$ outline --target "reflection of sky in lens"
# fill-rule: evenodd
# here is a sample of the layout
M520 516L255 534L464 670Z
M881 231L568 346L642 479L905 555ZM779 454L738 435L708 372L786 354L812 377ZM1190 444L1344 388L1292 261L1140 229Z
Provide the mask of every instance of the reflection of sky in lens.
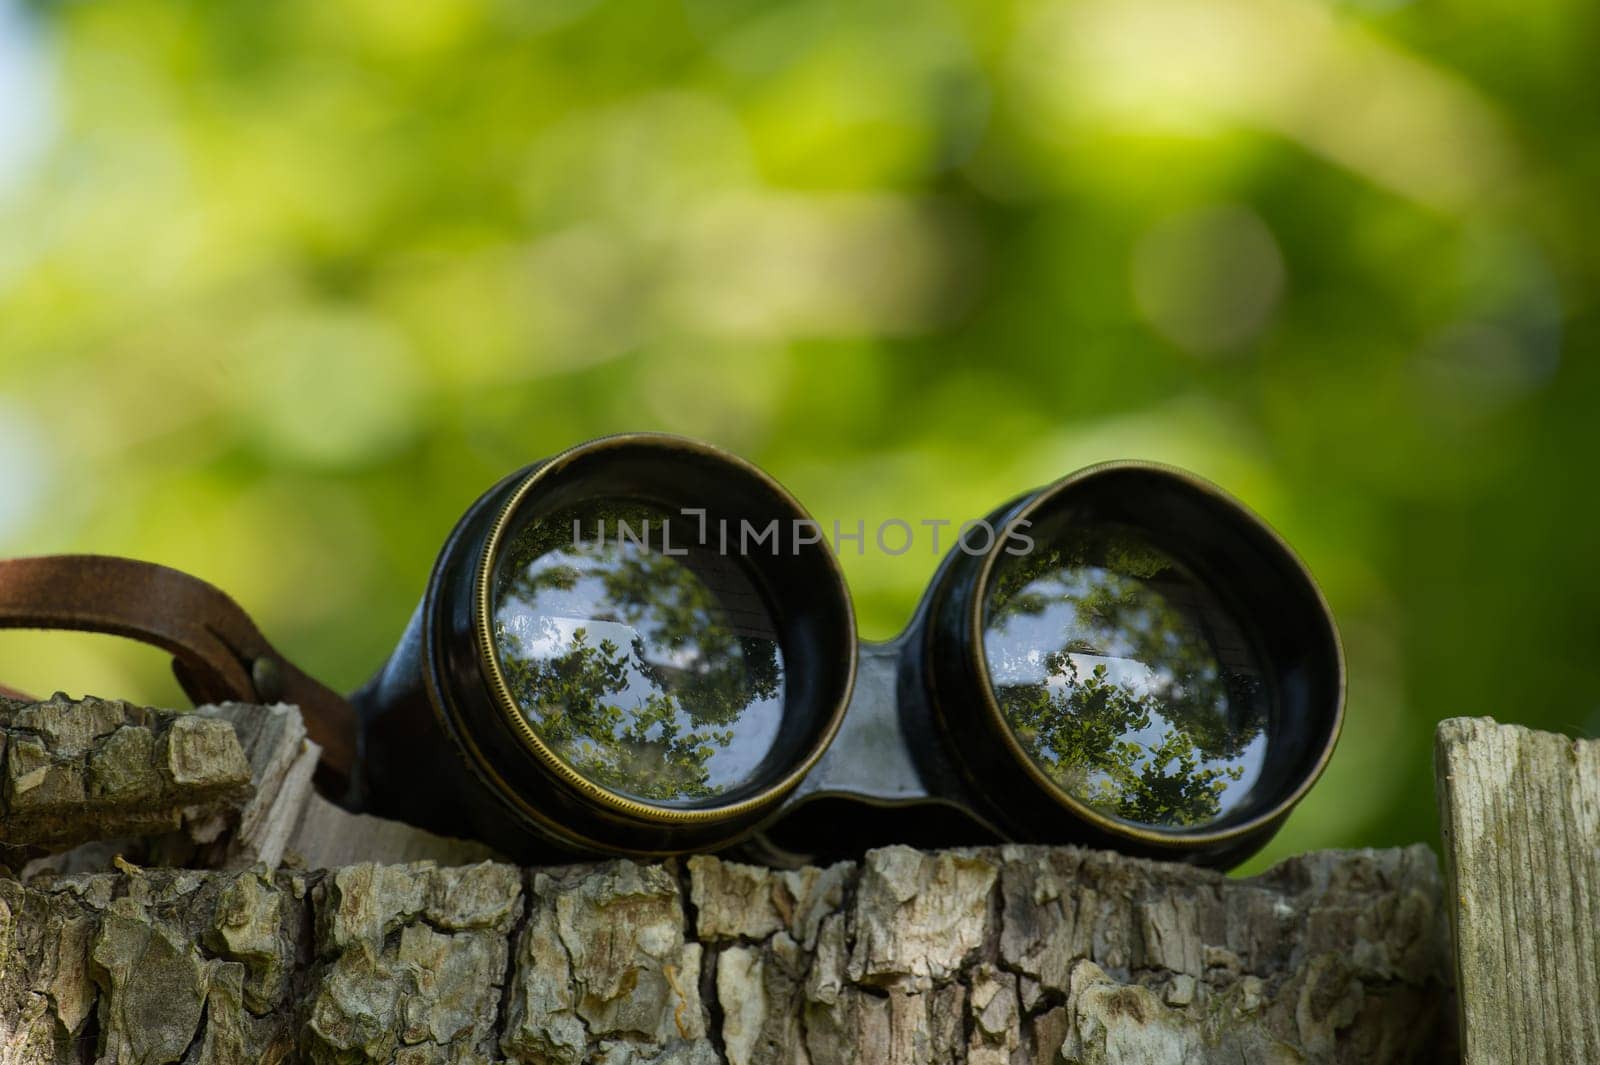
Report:
M764 605L735 560L700 552L682 560L610 538L601 546L588 536L577 546L570 542L571 523L551 520L545 528L567 529L568 542L531 559L510 550L496 575L496 640L502 666L526 717L547 744L583 775L607 788L639 799L675 805L720 795L750 782L776 740L783 713L782 659ZM673 548L679 550L683 527L673 525Z
M1134 658L1068 652L1081 671L1087 671L1100 664L1106 667L1110 680L1145 696L1171 683L1171 674L1157 663L1155 668ZM1038 617L1022 616L1013 619L1002 632L986 635L986 652L991 641L1004 640L1009 646L1045 646L1075 625L1070 605L1057 604ZM990 654L991 676L996 686L1045 683L1049 688L1061 690L1073 683L1069 675L1055 674L1047 677L1043 653L1035 649L1022 656L1006 655L997 667L997 656ZM1201 764L1207 767L1242 767L1243 775L1237 780L1227 779L1219 801L1226 809L1246 795L1260 775L1266 747L1266 735L1258 733L1235 759L1205 759ZM1155 749L1175 729L1171 720L1155 712L1148 727L1131 731L1126 737L1148 751ZM1149 763L1148 752L1137 761L1140 768ZM1096 774L1097 782L1110 783L1105 773ZM1042 582L1035 582L1029 590L1042 590Z
M1008 568L1024 582L1001 603L991 599L985 622L985 653L998 701L1016 736L1043 770L1078 798L1103 811L1142 823L1172 826L1207 824L1243 802L1260 775L1266 752L1263 703L1255 687L1259 673L1233 622L1193 577L1145 545L1123 541L1102 554L1129 559L1142 578L1088 561L1098 552L1076 549L1055 560L1003 563L995 587L1004 587Z

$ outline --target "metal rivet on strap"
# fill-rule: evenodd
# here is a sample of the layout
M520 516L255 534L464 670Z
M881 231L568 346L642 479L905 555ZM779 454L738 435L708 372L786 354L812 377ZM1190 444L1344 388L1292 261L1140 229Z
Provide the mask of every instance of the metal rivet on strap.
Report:
M281 667L276 659L264 656L254 660L251 665L251 677L258 698L264 702L275 702L280 699L283 693L283 679Z

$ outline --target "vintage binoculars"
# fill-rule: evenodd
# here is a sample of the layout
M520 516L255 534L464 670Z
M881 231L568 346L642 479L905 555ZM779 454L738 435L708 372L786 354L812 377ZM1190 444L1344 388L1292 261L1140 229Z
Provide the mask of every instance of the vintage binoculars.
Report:
M858 641L850 599L829 537L785 489L756 467L706 444L651 433L592 440L514 474L481 495L452 530L394 655L346 701L283 662L247 621L200 597L186 604L169 569L147 579L178 609L206 615L225 650L204 653L120 605L125 560L20 560L0 566L0 621L120 630L168 645L192 697L298 701L325 753L324 788L342 803L453 835L480 838L525 861L576 855L655 855L734 848L769 862L812 860L886 843L1074 842L1224 867L1261 848L1322 771L1339 735L1345 685L1341 646L1328 606L1307 571L1272 529L1214 486L1170 467L1124 461L1086 468L959 528L908 628L886 644ZM32 563L58 575L102 565L97 610L94 580L49 584Z

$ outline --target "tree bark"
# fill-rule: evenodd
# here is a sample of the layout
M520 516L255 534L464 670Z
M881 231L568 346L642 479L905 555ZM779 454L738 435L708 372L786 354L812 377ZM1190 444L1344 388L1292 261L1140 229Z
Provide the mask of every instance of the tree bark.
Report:
M0 860L14 861L29 854L94 840L186 832L197 843L218 837L229 819L254 793L252 774L234 730L224 720L135 706L121 701L93 699L74 701L60 694L39 703L0 698L0 780Z
M825 868L776 871L705 856L651 865L622 861L525 870L495 861L457 864L468 845L389 825L387 834L306 794L285 830L304 735L259 720L239 732L258 785L230 835L207 846L222 869L141 868L117 857L112 872L78 871L96 852L36 864L31 878L0 881L0 1062L516 1062L704 1065L882 1063L1428 1061L1452 1053L1453 1006L1436 862L1426 847L1305 855L1252 880L1081 849L1012 846L931 852L892 846ZM432 851L436 861L294 869L296 848L320 834L324 851L389 860L398 852ZM286 864L274 872L262 856L263 826L278 823Z

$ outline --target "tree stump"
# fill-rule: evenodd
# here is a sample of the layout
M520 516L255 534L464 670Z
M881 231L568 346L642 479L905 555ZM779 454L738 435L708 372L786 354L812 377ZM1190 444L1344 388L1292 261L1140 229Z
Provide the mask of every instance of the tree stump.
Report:
M1428 848L1306 854L1251 879L1067 847L1006 846L927 852L892 846L823 868L776 871L705 855L656 865L621 861L526 869L473 857L473 846L346 814L312 796L295 770L309 750L290 710L234 707L203 711L200 720L243 722L237 753L255 772L256 787L222 835L186 847L221 868L144 868L93 846L31 864L21 877L0 881L0 1062L511 1062L704 1065L882 1063L1429 1061L1453 1054L1454 1007L1437 863ZM67 774L131 726L130 707L120 721L103 707L85 738L44 750ZM39 731L20 703L0 709L0 728L10 745ZM296 868L298 846L308 843L352 859L334 868ZM0 830L7 839L16 807L8 785ZM172 796L170 780L155 772L156 795ZM110 856L110 872L83 868Z

